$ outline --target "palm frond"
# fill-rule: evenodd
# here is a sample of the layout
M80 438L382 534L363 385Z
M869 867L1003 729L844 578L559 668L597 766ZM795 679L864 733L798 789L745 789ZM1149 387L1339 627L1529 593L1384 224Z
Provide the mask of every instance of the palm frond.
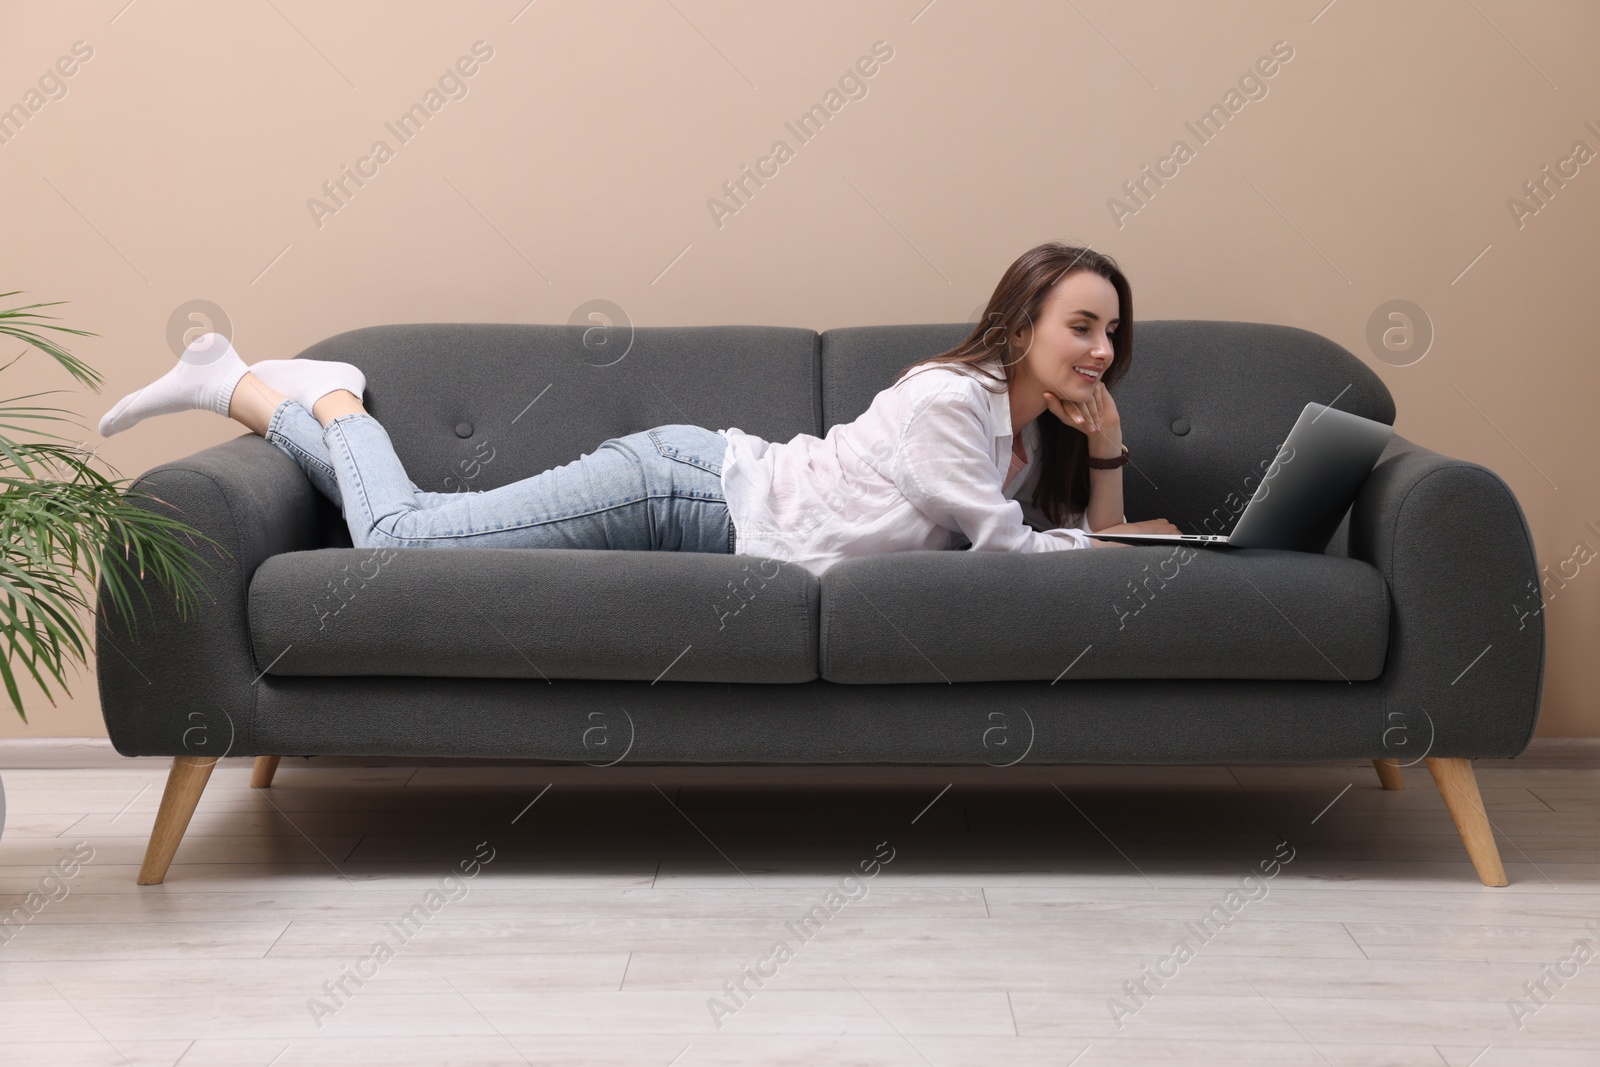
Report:
M115 470L73 438L44 429L57 423L79 425L69 409L21 404L61 389L0 400L0 683L24 722L27 718L18 681L26 674L54 705L53 688L67 692L67 666L86 663L93 646L89 627L97 588L105 602L105 617L126 619L130 634L136 634L140 603L153 610L149 587L158 585L185 622L208 593L200 568L211 566L201 550L204 543L221 556L229 554L222 545L182 522L175 507L126 479L107 477L95 464ZM56 306L60 301L0 309L0 337L12 337L49 355L80 382L98 390L101 376L40 330L83 337L95 334L54 324L39 309ZM27 433L29 440L17 440L12 433ZM18 293L0 293L0 302Z
M0 309L0 335L16 339L51 356L79 382L97 391L102 383L100 374L69 352L53 339L36 331L47 330L77 336L98 336L95 333L53 324L57 316L40 314L36 309L53 307L66 302L54 301ZM0 300L19 295L22 290L0 293Z

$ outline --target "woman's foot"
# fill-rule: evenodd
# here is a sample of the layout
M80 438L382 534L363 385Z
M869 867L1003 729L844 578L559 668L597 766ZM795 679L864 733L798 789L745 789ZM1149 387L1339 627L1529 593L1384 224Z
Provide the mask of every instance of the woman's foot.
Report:
M357 405L365 387L365 377L360 369L348 363L305 359L259 361L249 367L250 372L272 389L297 402L308 411L315 412L317 403L328 394L343 391L354 395Z
M184 350L176 366L152 383L124 397L101 418L98 429L101 436L108 437L121 432L152 416L191 410L209 410L227 418L232 391L249 370L226 337L209 332L197 339Z

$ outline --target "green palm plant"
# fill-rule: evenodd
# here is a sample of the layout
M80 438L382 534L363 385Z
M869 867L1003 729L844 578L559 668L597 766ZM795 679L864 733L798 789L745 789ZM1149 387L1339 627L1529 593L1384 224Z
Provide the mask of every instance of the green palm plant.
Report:
M51 683L67 694L66 665L86 663L93 592L103 579L105 594L134 631L134 592L151 604L143 580L147 570L173 599L180 618L187 618L206 589L196 565L204 561L196 542L204 540L223 553L221 545L171 517L135 503L144 499L172 508L154 495L130 490L131 480L103 476L94 466L95 452L39 427L59 422L82 427L67 409L21 404L62 390L50 390L0 401L0 642L0 679L19 715L28 721L16 679L24 668L54 706ZM98 392L102 377L43 331L86 337L96 334L55 324L40 311L63 301L0 308L0 338L12 338L51 357L79 382ZM25 347L2 371L27 354ZM0 294L1 301L20 294L14 291Z

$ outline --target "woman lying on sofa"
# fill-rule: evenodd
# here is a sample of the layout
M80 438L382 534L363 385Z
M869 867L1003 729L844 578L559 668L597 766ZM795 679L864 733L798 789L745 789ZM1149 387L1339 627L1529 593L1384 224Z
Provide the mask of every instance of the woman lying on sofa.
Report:
M835 426L822 438L802 434L783 444L742 433L673 423L608 441L570 463L495 489L451 493L425 493L409 480L382 425L363 408L364 373L346 362L271 359L247 367L225 337L208 333L191 344L171 372L119 401L99 422L107 437L154 415L204 408L232 418L283 449L342 510L355 547L524 547L735 552L793 562L817 574L838 560L888 552L951 548L964 536L973 551L1041 552L1113 545L1089 534L1113 532L1177 533L1166 519L1124 523L1121 468L1129 459L1110 389L1131 367L1131 290L1110 256L1053 241L1031 249L1007 268L972 333L953 350L908 365L856 421Z

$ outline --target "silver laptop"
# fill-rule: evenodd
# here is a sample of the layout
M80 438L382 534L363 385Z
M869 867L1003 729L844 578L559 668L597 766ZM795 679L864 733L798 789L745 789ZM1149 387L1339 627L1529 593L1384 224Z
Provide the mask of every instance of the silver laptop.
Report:
M1394 433L1392 426L1313 402L1307 403L1232 531L1225 535L1187 534L1089 534L1096 539L1131 544L1185 543L1220 548L1263 548L1322 553Z

